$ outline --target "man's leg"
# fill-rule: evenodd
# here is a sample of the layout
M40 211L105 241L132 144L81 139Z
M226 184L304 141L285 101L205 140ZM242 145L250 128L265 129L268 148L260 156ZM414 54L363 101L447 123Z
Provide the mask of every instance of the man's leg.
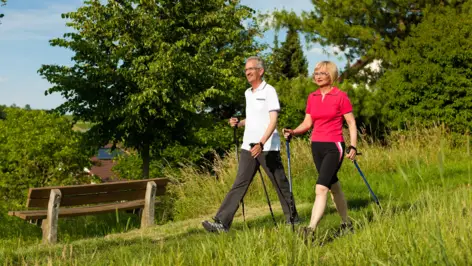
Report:
M285 174L279 151L271 151L267 152L262 152L257 158L257 159L271 181L277 193L287 222L290 222L291 214L293 214L294 221L298 221L298 216L294 201L291 193L290 192L290 186L287 178ZM293 210L290 209L293 207Z
M242 198L243 199L259 165L259 163L252 157L250 152L246 150L241 150L240 161L239 160L238 172L234 183L231 189L226 196L219 209L214 219L220 221L228 230L231 225L235 214L239 207L239 204Z

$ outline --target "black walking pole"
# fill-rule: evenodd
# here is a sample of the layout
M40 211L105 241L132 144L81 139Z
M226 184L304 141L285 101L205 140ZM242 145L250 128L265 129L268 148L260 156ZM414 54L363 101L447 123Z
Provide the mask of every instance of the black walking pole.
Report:
M236 157L238 164L238 169L239 167L239 159L238 148L237 133L237 129L238 125L236 122L236 124L233 128L233 133L236 153ZM245 212L244 201L242 198L240 202L242 209L243 220L245 223ZM231 117L233 118L237 118L239 124L239 119L236 117Z
M288 171L288 178L290 191L290 195L291 199L290 206L291 211L290 216L290 221L292 226L292 230L293 232L295 231L294 224L294 200L292 187L291 170L291 166L290 147L290 138L291 140L290 136L286 141L286 146L288 162L287 161Z
M264 180L261 172L260 167L258 169L264 190L268 204L271 214L275 227L277 227L277 225L273 212L270 201L269 197ZM256 144L257 143L250 143L250 147L253 148Z
M377 197L371 188L368 182L360 168L356 160L353 160L353 162L358 171L366 185L368 189L376 204L381 208L381 206L379 201ZM346 153L348 154L350 153L351 147L349 147L346 149ZM356 152L356 154L359 155L361 155L361 153L357 153L357 149Z

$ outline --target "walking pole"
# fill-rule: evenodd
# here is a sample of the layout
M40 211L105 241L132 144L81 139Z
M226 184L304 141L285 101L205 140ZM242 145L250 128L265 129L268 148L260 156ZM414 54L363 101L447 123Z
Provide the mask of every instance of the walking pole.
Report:
M262 174L260 168L258 168L258 172L259 172L262 183L266 197L270 211L275 227L277 227L277 225L273 212L271 205L270 200L266 187ZM250 147L253 148L256 144L254 143L250 143Z
M238 149L237 134L237 130L238 124L236 124L233 128L233 134L235 146L236 153L236 157L238 164L238 169L239 167L239 156ZM245 210L244 201L242 198L240 202L242 209L243 221L246 222L245 217ZM233 118L237 118L239 123L239 119L236 117L231 117Z
M288 177L290 192L291 201L289 206L290 206L291 211L290 216L290 221L292 226L292 230L293 232L295 231L294 220L294 216L293 218L294 212L294 200L292 187L291 170L291 165L290 146L290 138L291 140L290 136L286 141L286 146L288 162L287 161L288 171Z
M377 197L371 188L366 178L360 168L356 160L353 160L353 162L358 171L366 185L370 193L370 194L373 198L376 204L381 208L380 202L379 201ZM350 147L346 149L346 153L349 154L351 149ZM356 153L357 155L361 155L361 153L357 153L357 150Z

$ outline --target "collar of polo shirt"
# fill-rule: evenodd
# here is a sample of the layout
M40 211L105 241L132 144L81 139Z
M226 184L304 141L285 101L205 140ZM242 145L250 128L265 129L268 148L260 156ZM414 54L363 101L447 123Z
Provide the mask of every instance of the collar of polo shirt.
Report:
M332 89L327 93L324 95L336 95L338 94L340 90L338 88L334 87L332 87ZM321 90L319 89L315 91L313 95L321 95Z
M267 84L265 81L260 82L262 83L252 92L259 91L260 91L264 89ZM248 89L252 91L253 90L252 86L251 88Z

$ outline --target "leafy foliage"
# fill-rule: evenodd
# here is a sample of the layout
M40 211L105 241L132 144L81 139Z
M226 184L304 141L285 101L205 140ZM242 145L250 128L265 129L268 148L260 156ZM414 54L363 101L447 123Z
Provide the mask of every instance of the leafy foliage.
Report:
M423 18L433 7L441 5L459 9L466 0L453 0L449 1L435 0L402 0L398 1L386 0L377 1L367 0L329 0L325 1L313 1L313 10L309 12L305 11L299 15L285 10L273 12L276 27L289 25L302 30L308 39L323 46L336 46L345 54L349 63L359 59L356 63L348 66L349 71L344 72L345 77L356 73L375 59L381 59L384 64L388 64L399 42L407 37L415 26L422 21Z
M310 78L302 77L291 79L283 79L274 85L277 90L281 107L278 123L280 127L289 128L295 128L302 122L305 116L306 104L308 96L310 93L316 90L316 86Z
M384 100L380 91L375 87L371 87L367 84L363 83L354 83L349 80L344 80L339 86L341 90L346 91L353 107L353 113L355 117L357 126L361 133L368 135L376 139L381 139L385 137L386 129L382 116L382 112L381 112Z
M28 111L17 108L5 108L6 118L0 121L0 193L2 201L24 201L27 189L33 187L40 187L50 185L77 184L88 180L83 168L90 165L88 151L82 147L79 133L72 131L72 126L67 119L56 114L49 114L44 111Z
M387 116L388 124L392 126L401 126L410 121L414 121L428 125L436 123L443 123L455 130L462 131L472 128L472 18L469 12L460 12L451 8L440 8L435 12L428 15L425 19L400 46L398 53L394 58L392 67L384 76L379 85L383 91L388 104L384 105L383 111Z
M303 51L297 31L292 28L289 28L286 38L285 42L283 42L281 47L278 47L277 36L275 38L275 46L272 50L272 61L268 70L269 78L271 80L277 81L282 78L286 78L290 79L302 76L302 77L306 77L308 74L308 63Z
M252 22L253 11L235 1L214 0L194 1L141 1L133 0L113 1L103 4L97 0L89 0L75 12L62 15L72 21L68 24L74 31L51 41L51 45L70 49L75 53L73 66L43 65L39 71L53 86L46 93L60 93L67 101L57 109L63 113L72 112L74 119L94 123L87 133L91 139L101 146L109 141L122 142L127 146L137 149L143 159L143 176L149 176L150 153L159 158L163 158L165 150L170 146L185 147L182 156L194 153L200 143L208 140L195 134L197 128L211 128L223 118L228 118L236 110L240 110L246 82L241 70L246 57L257 53L258 46L253 39L260 33Z

